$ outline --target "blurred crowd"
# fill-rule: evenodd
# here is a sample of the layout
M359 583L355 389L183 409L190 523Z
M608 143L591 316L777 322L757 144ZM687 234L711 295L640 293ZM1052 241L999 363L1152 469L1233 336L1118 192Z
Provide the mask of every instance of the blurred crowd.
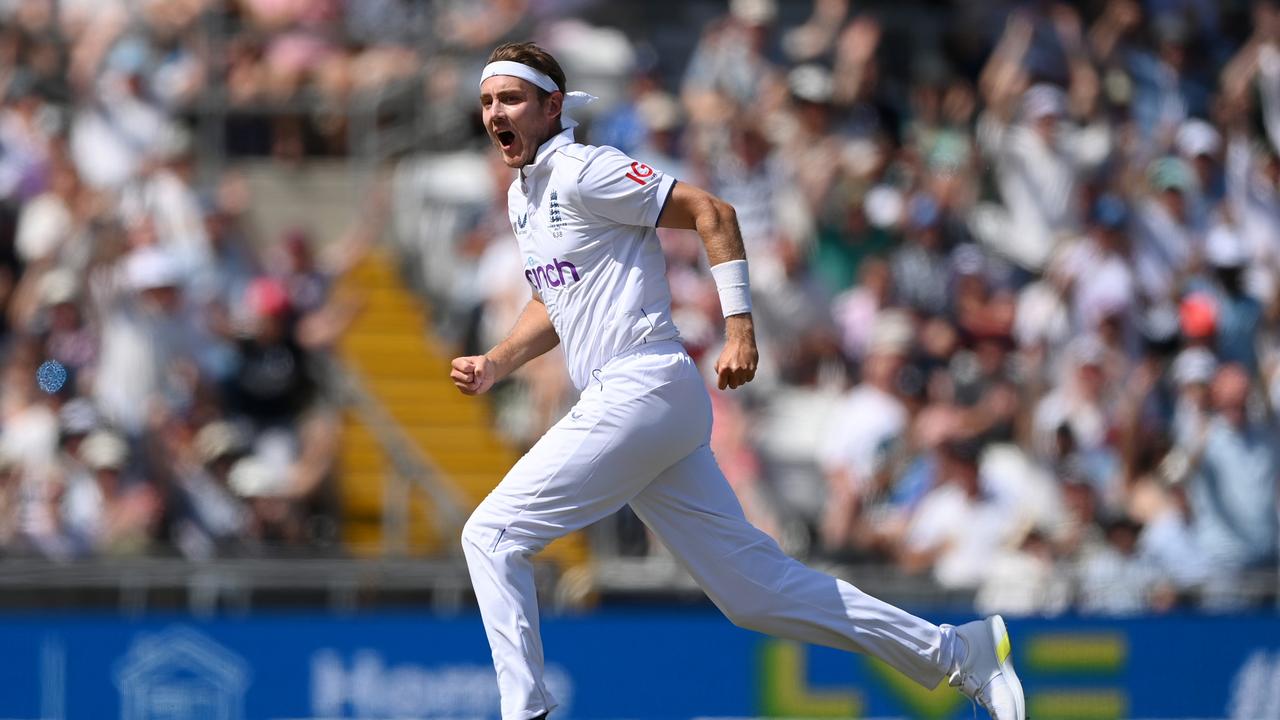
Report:
M325 392L325 354L349 323L358 307L335 293L334 284L379 231L377 202L345 239L321 249L301 228L278 238L258 238L248 218L254 201L248 177L235 170L199 179L191 116L220 76L233 104L270 92L281 102L311 83L330 93L346 92L353 83L332 78L360 65L362 81L373 82L404 58L376 43L337 45L318 36L339 3L80 0L11 0L0 5L0 553L70 559L95 555L176 554L195 559L333 545L339 537L330 485L341 419ZM215 9L238 29L225 56L213 55L199 28ZM266 127L260 144L289 143L290 134ZM253 129L232 129L232 140L253 141ZM216 76L217 57L229 58L227 72Z
M358 310L334 285L377 235L390 198L377 193L345 239L322 250L302 230L262 239L248 220L255 198L245 175L197 161L201 155L267 154L284 159L351 152L351 107L395 88L414 87L437 150L464 148L471 165L440 162L436 195L457 207L451 224L397 225L431 262L422 275L445 337L479 351L502 338L528 296L504 204L511 173L496 161L479 128L474 79L493 44L535 38L563 60L572 87L602 96L585 114L579 140L615 146L660 170L713 191L736 206L750 260L762 372L745 390L715 394L715 453L753 521L799 556L893 566L974 598L987 611L1124 613L1192 606L1227 608L1274 599L1280 532L1280 158L1280 9L1274 1L1112 0L949 3L739 0L657 4L682 22L634 12L642 4L549 0L0 0L0 554L64 557L161 551L196 558L336 543L338 522L330 488L340 423L324 379L325 355ZM709 367L722 337L718 299L696 234L662 232L677 323L692 354ZM528 445L564 412L574 395L556 350L495 391L496 423L515 442ZM609 526L624 552L661 553L625 514Z
M725 14L706 25L682 65L629 42L630 67L579 134L580 141L612 145L677 178L708 188L736 206L749 258L762 361L759 378L740 392L715 393L714 450L751 519L794 553L832 560L887 563L973 597L985 611L1127 613L1192 606L1223 608L1274 601L1280 521L1280 301L1280 7L1276 3L1187 0L959 3L930 8L825 0L803 4L810 17L783 18L794 7L769 0L731 0ZM502 337L528 296L503 206L511 172L491 164L491 198L456 237L453 283L437 288L457 342L480 351ZM722 320L700 242L691 232L662 232L677 323L693 355L708 368L720 348ZM574 398L555 352L499 392L499 425L519 442L532 443ZM614 56L619 37L557 26L538 37L554 54ZM568 62L569 89L590 69ZM641 534L626 546L659 553Z

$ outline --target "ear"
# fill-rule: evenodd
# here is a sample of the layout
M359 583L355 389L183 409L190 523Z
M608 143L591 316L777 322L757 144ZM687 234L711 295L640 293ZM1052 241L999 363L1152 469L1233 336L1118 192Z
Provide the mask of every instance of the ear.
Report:
M561 114L564 96L564 92L556 91L549 94L544 104L544 109L549 120Z

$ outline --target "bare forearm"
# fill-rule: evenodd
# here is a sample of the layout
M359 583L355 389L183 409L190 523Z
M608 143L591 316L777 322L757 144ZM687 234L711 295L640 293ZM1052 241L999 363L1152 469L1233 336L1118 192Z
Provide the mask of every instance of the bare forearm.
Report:
M684 183L677 183L659 219L659 227L696 230L703 242L713 271L716 266L735 261L746 261L746 254L734 207L703 190ZM734 302L726 320L727 343L716 365L718 384L721 389L738 387L754 378L758 360L753 324L748 302ZM745 273L742 273L738 286L740 292L747 291ZM725 302L725 288L721 288L721 301Z
M497 366L496 381L504 378L529 361L549 351L559 344L559 338L549 318L545 305L538 300L530 300L524 309L506 338L486 354L490 362Z
M744 245L734 209L731 205L717 200L709 200L706 208L695 217L695 227L705 247L710 265L714 266L722 263L746 258Z
M714 266L726 262L746 259L745 249L734 209L726 203L721 207L708 212L699 218L697 229L704 243L710 265ZM725 320L727 337L734 339L748 340L754 345L755 340L753 320L750 312L728 316Z
M730 204L717 202L705 212L698 216L695 223L696 229L703 241L710 265L714 266L726 262L746 259L745 249L735 211ZM753 321L750 311L729 316L725 319L727 337L755 342Z

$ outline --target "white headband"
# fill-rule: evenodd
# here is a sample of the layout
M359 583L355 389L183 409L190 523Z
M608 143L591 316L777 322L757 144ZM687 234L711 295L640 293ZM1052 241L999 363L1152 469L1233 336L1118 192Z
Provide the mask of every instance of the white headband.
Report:
M503 75L515 77L525 80L549 93L562 90L551 77L529 66L513 61L495 61L485 66L480 79L481 84L490 77L497 75ZM564 92L561 116L561 124L566 129L576 127L579 123L569 115L570 111L584 106L596 100L596 96L580 91Z

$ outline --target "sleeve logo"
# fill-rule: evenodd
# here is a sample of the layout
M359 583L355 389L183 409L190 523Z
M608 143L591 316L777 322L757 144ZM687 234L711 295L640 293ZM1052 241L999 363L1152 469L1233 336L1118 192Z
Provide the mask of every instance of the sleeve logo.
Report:
M630 166L630 171L624 176L640 185L645 185L650 177L654 175L654 170L649 166L645 164L637 162L632 162Z

